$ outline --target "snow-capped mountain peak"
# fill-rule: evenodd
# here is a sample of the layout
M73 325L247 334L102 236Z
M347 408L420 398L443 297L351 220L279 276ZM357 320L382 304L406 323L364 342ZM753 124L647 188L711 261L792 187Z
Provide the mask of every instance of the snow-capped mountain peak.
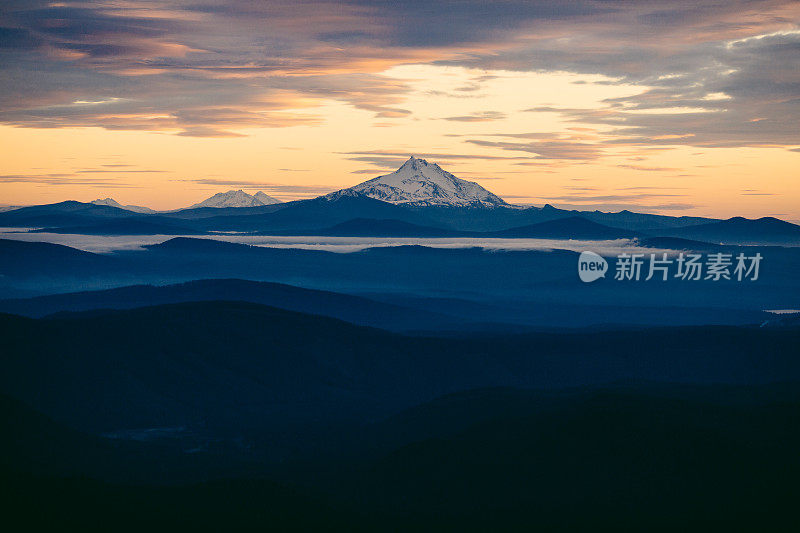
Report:
M444 170L437 164L412 156L396 171L367 181L350 188L332 193L326 197L332 199L347 195L359 195L395 204L422 206L492 207L509 206L506 202L476 183L461 179Z
M216 208L241 207L254 207L279 203L279 201L261 192L256 193L256 195L251 195L241 190L233 190L223 193L218 193L207 199L190 207L191 208L211 207Z
M97 199L90 202L91 204L98 205L114 207L138 213L144 213L151 214L156 212L149 208L141 206L129 205L122 205L120 204L112 198L105 198L103 199Z

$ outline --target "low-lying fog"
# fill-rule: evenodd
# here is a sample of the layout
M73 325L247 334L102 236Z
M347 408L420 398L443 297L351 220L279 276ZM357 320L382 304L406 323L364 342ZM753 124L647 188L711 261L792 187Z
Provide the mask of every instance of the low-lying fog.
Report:
M369 248L414 245L438 248L464 248L479 247L489 250L560 250L577 251L591 250L602 255L615 256L620 253L633 250L652 252L672 251L639 247L636 242L626 239L597 241L519 238L441 238L363 237L297 236L260 236L236 234L216 234L205 236L185 236L192 238L205 238L264 247L308 249L344 253L355 252ZM171 235L140 235L106 236L46 233L30 233L20 228L0 228L0 238L53 243L64 245L90 252L105 253L121 250L134 250L146 245L156 244L181 236Z

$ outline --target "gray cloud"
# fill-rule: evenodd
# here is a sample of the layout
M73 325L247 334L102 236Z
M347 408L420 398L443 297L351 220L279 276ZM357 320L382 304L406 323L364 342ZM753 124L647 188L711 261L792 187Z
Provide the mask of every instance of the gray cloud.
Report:
M169 171L161 170L144 169L138 170L127 170L129 169L121 170L95 169L82 169L75 172L80 174L91 173L107 173L111 174L130 173L164 173ZM121 165L124 166L130 166L128 165Z
M358 156L356 157L348 157L349 160L369 163L380 168L394 170L404 163L407 157L385 156Z
M530 156L502 156L492 155L470 154L439 153L402 150L369 150L365 151L344 152L345 155L373 156L394 157L402 159L403 162L412 155L432 160L444 160L448 161L463 160L507 160L530 159Z
M568 160L593 160L602 156L602 151L599 145L566 139L558 140L545 140L525 142L491 141L473 139L465 141L478 146L497 148L504 150L535 154L535 159Z
M794 144L800 141L800 131L796 126L800 117L800 31L795 30L753 38L699 44L671 59L676 64L656 62L653 67L662 69L637 79L630 73L625 79L652 85L651 89L632 96L606 100L606 109L576 109L545 107L531 108L530 112L555 112L574 122L614 126L612 143L640 145L686 145L708 147L768 146Z
M638 194L595 195L567 195L547 197L541 197L546 200L575 202L576 201L599 202L614 202L636 200L649 199L663 197L682 197L687 195L681 194L653 193L640 193Z
M676 0L485 1L379 0L253 2L249 0L148 1L129 5L106 2L58 3L6 1L0 10L0 123L34 127L97 126L109 129L160 130L191 136L233 136L237 129L319 123L320 118L308 113L294 113L298 99L335 99L390 120L409 116L402 103L411 88L378 73L395 64L424 63L529 71L562 71L609 76L605 83L638 84L649 88L633 96L606 101L604 110L549 109L573 121L614 127L612 142L632 145L763 146L800 144L796 125L800 117L800 4L790 0L732 0L728 2ZM539 140L525 148L499 145L494 148L532 153L542 158L593 159L600 148ZM455 91L470 94L479 88L479 78ZM493 118L465 115L450 120L469 121Z
M108 188L141 188L141 186L132 183L115 180L102 179L102 180L84 176L78 176L74 174L58 173L51 173L47 174L30 174L0 175L0 183L21 183L51 186L84 186Z
M498 111L484 111L482 112L475 112L468 115L446 117L442 119L444 120L462 122L484 122L500 120L506 118L506 114Z
M675 211L683 211L697 208L703 206L687 203L663 203L655 204L647 203L643 204L639 203L615 202L592 202L575 204L571 203L553 202L552 205L561 209L574 210L598 210L610 212L625 210L644 212Z

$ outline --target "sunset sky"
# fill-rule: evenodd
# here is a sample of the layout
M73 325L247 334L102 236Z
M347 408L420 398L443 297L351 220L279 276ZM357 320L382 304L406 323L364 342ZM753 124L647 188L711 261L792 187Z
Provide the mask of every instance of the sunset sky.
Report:
M796 1L493 1L278 1L228 0L61 2L2 0L0 4L0 204L19 205L112 197L121 203L164 209L183 207L228 189L261 190L282 200L313 197L394 170L411 154L431 160L460 177L477 182L512 203L609 210L628 209L674 215L773 216L798 222L800 213L800 2Z

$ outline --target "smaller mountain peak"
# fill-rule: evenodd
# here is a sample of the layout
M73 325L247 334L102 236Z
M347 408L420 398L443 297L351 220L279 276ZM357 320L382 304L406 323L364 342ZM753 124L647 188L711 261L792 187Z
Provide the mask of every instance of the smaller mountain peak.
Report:
M115 206L120 205L113 198L107 197L105 198L101 198L93 200L90 203L97 205L106 205Z
M192 205L191 208L210 207L218 208L237 207L254 207L263 205L262 202L242 190L230 190L224 193L218 193L200 203Z
M96 205L101 206L113 207L135 212L142 213L152 213L156 212L151 209L145 207L132 205L122 205L120 204L112 198L106 197L107 198L93 200L88 203Z

